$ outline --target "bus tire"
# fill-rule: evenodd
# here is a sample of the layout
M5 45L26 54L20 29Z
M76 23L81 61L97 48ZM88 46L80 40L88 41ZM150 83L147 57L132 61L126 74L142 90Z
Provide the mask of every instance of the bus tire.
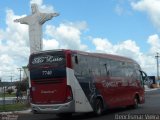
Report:
M134 104L132 106L133 109L137 109L138 107L138 97L136 95L134 98Z
M94 111L95 115L100 116L103 112L103 104L101 99L99 98L98 97L95 101L95 106Z

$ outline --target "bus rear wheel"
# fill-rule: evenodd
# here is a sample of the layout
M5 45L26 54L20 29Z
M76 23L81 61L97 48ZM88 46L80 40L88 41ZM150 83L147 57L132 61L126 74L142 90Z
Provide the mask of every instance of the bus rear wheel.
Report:
M103 110L103 104L101 99L96 99L95 104L94 113L98 116L102 114Z

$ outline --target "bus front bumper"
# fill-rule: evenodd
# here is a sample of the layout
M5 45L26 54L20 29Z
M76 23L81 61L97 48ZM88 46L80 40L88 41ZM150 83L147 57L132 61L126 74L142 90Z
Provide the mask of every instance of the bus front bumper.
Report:
M69 112L70 113L75 112L74 105L74 101L73 100L71 101L66 103L60 104L48 104L50 105L46 104L41 104L43 105L39 104L32 104L31 102L32 112L35 113L64 113Z

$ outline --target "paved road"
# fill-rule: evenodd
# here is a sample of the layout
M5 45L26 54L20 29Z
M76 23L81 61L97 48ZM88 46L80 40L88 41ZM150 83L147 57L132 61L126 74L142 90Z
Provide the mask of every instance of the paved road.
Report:
M103 115L99 117L92 116L94 115L92 114L76 114L71 118L67 118L70 120L160 120L160 89L152 91L147 91L146 94L146 100L145 104L141 105L140 105L138 109L131 109L123 108L113 109L107 112ZM33 114L29 113L31 114L19 114L18 116L18 120L61 120L58 118L53 114Z

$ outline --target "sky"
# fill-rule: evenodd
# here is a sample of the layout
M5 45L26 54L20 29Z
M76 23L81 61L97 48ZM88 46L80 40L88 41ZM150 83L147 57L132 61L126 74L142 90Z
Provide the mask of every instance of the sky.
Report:
M31 14L31 4L35 2L38 6L41 12L48 13L59 13L60 15L47 22L43 25L43 50L64 49L71 49L84 51L91 52L97 52L113 54L125 56L133 59L138 62L143 70L149 75L157 75L156 66L156 61L155 56L157 52L160 53L160 0L29 0L14 0L14 2L10 0L6 0L4 1L0 1L0 69L0 78L4 81L10 81L12 75L12 80L15 81L19 79L19 75L20 73L17 68L22 68L22 66L26 66L28 63L28 59L30 54L29 43L28 30L28 26L20 23L15 23L14 20Z

